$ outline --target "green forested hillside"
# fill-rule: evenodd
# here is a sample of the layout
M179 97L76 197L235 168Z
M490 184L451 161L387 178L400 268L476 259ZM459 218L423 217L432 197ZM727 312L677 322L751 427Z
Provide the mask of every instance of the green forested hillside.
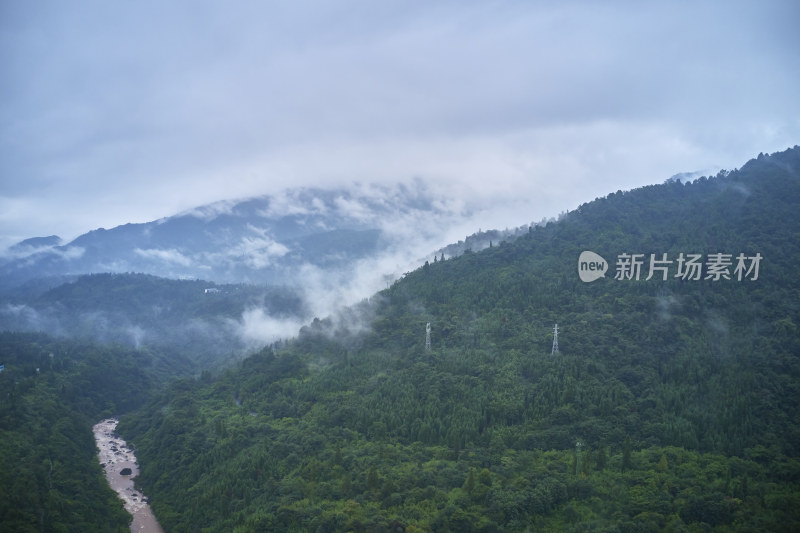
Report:
M150 380L143 370L149 364L141 354L127 350L56 340L41 334L18 334L0 332L0 364L4 365L0 375L0 531L19 532L127 532L130 517L115 494L108 486L99 463L91 426L100 419L138 407L150 390Z
M168 531L784 531L800 529L800 267L800 147L757 159L736 171L684 184L675 181L600 198L512 242L424 265L343 317L314 321L295 341L266 349L218 377L179 381L146 408L124 418L119 429L134 444L143 467L140 481ZM583 250L595 251L610 263L605 278L586 284L578 278L578 257ZM641 279L613 279L623 254L645 254ZM680 255L701 254L704 265L697 279L676 277ZM671 260L666 281L659 270L647 281L650 254ZM738 255L761 258L758 271L736 271ZM713 272L716 253L731 254L726 278ZM559 323L559 352L551 355L554 323ZM430 352L425 349L425 325L432 327Z

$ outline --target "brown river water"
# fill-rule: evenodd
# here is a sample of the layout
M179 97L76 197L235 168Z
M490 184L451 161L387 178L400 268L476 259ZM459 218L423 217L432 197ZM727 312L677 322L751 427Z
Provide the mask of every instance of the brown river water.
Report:
M138 466L133 450L120 438L115 434L118 420L111 418L98 423L93 427L95 439L97 444L99 461L104 468L107 480L112 489L116 491L124 503L124 507L133 517L131 528L131 533L165 533L153 515L145 496L135 488L133 479L139 473ZM132 474L123 476L119 473L125 468L131 468Z

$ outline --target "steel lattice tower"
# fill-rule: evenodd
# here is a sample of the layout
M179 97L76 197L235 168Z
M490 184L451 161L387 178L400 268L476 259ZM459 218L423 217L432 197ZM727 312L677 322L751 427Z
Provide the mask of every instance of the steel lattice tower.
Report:
M431 327L430 323L429 321L426 325L426 333L425 350L427 351L431 351L431 337L430 339Z
M554 334L552 350L551 355L555 355L555 354L559 353L558 342L558 326L556 322L554 329Z

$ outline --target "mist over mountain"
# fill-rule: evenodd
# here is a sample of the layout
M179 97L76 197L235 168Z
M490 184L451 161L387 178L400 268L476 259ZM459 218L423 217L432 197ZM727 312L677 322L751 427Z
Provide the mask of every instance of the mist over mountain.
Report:
M135 272L180 279L201 279L223 283L266 283L305 286L325 279L327 285L345 285L362 263L361 270L373 272L378 264L383 274L391 275L447 243L449 229L464 223L469 213L460 205L435 195L420 182L416 181L406 185L389 186L361 185L335 190L309 188L288 190L280 194L234 201L222 201L151 222L96 229L65 243L57 236L27 239L8 249L0 266L0 284L6 289L36 278L106 272L114 273Z
M62 243L62 239L55 235L44 237L35 237L26 239L10 247L7 253L13 256L26 256L31 255L39 251L43 251L49 248L58 246Z
M116 345L150 354L153 362L151 370L155 375L169 379L179 375L194 375L204 370L221 368L263 345L294 336L302 324L313 318L300 292L286 287L246 284L219 284L197 280L174 280L143 274L121 274L104 273L79 276L74 279L56 278L27 292L0 299L0 331L41 332L56 338L68 338L108 345Z
M0 329L19 331L42 331L61 337L73 337L137 348L146 347L171 354L154 358L165 372L191 373L202 368L214 368L251 349L296 335L301 326L316 317L325 317L382 289L404 272L418 266L454 232L470 225L469 210L435 194L418 181L392 187L355 185L347 189L293 189L280 194L237 201L221 201L156 221L94 230L64 244L58 236L27 239L10 248L0 266ZM477 249L489 244L466 238ZM461 252L447 248L447 256ZM179 362L163 363L171 357Z

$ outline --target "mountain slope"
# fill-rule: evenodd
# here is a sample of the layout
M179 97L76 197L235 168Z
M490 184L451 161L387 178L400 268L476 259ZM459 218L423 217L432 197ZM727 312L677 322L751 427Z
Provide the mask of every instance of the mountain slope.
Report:
M787 530L800 528L800 388L800 279L800 147L750 161L739 170L685 184L676 181L601 198L509 243L421 267L347 314L311 323L294 342L262 351L218 378L177 384L144 410L123 419L119 429L137 446L142 482L162 523L174 532L203 527L241 531L526 531L651 531L719 528L726 531ZM578 257L588 249L609 261L606 276L590 283L580 281ZM682 275L681 254L701 256L699 279ZM642 254L642 272L638 279L624 265L633 254ZM749 268L760 254L759 270L736 270L739 253ZM554 323L559 323L559 352L552 355ZM431 351L425 349L425 324L431 323Z

